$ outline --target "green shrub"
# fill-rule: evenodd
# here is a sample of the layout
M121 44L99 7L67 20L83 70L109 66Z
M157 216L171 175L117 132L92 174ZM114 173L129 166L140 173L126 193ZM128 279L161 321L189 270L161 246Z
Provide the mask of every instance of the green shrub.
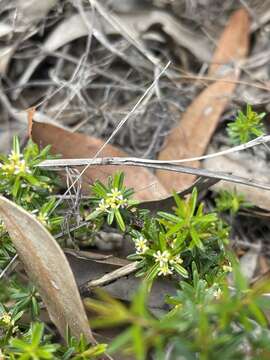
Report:
M90 187L90 200L83 200L80 205L80 218L84 223L78 225L78 217L68 216L69 227L74 226L79 236L76 245L80 247L80 240L85 246L84 237L92 238L104 227L113 228L132 240L134 251L127 257L137 262L137 276L141 277L142 284L131 301L131 305L127 306L104 293L99 291L100 299L87 299L87 306L99 316L90 323L96 328L122 326L123 331L107 348L105 344L89 345L82 336L79 341L70 336L67 328L66 345L55 343L55 332L47 330L39 318L41 299L36 289L30 284L26 286L16 274L9 278L0 280L1 299L0 310L0 356L9 359L66 359L81 360L102 357L106 351L113 354L121 350L140 360L153 358L162 360L170 353L170 359L203 359L270 359L270 335L264 311L270 302L261 295L269 290L269 285L264 283L250 289L241 275L235 257L229 252L229 227L219 216L219 211L229 211L234 216L241 207L248 206L240 194L223 192L216 198L217 212L206 212L202 203L198 203L197 189L185 200L174 194L175 205L171 211L160 211L155 214L137 207L138 202L132 199L133 190L124 187L124 174L118 172L108 180L106 185L98 181ZM11 155L0 157L0 193L12 200L34 215L53 234L62 236L60 243L67 244L61 228L66 205L59 206L54 196L59 190L59 182L54 172L48 172L37 166L41 161L51 158L48 147L40 151L37 145L30 141L22 152L15 136ZM154 316L146 304L152 284L160 278L166 278L176 287L176 296L166 296L167 312ZM4 269L15 256L16 252L3 223L0 223L0 269ZM229 272L234 273L234 285L230 288L227 277ZM248 117L255 117L248 107ZM25 314L31 320L25 322Z

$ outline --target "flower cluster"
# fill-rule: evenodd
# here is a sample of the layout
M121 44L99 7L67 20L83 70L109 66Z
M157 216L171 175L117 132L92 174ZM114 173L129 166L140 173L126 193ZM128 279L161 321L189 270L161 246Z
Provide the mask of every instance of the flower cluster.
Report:
M154 259L155 257L155 263L156 261L159 265L159 269L158 276L163 275L167 275L172 274L172 270L169 266L170 257L170 253L166 250L162 252L160 250L153 254Z
M217 300L219 300L221 298L222 294L222 290L218 287L217 289L213 291L213 297Z
M18 329L18 325L17 327L16 322L22 315L22 312L17 312L16 314L13 310L9 310L9 309L5 307L0 303L0 328L3 328L8 329L9 333L11 334L15 333ZM2 338L0 338L0 340L2 340ZM0 342L1 345L1 341Z
M2 314L0 318L0 323L4 326L11 326L9 325L13 324L12 322L12 318L10 314L6 312Z
M130 234L135 245L136 253L129 256L128 258L139 261L144 266L146 266L146 272L153 275L153 279L156 276L164 276L171 275L175 273L179 273L182 277L187 277L188 274L186 269L182 266L183 260L180 255L180 251L175 251L175 248L170 246L170 244L165 242L164 233L158 231L158 238L152 232L152 236L148 233L143 234L135 230L131 230ZM145 272L143 270L142 274Z
M4 163L0 164L0 168L2 169L4 175L20 175L31 174L31 171L26 163L25 159L23 159L23 153L22 155L19 151L13 150L12 150L8 157L8 160Z
M39 209L34 209L36 210L32 211L32 215L34 215L37 219L43 226L48 227L49 220L49 216L48 213L44 213L40 211L37 210Z
M39 150L38 146L30 140L22 152L20 148L19 138L15 136L13 140L13 145L11 153L8 156L0 155L0 193L10 198L21 205L26 205L31 211L31 207L36 208L38 203L42 202L42 198L47 196L53 189L55 183L49 175L49 173L36 166L37 164L46 159L51 158L49 154L49 147L44 148L43 150Z
M94 210L86 218L86 220L92 220L96 219L101 220L102 224L104 220L104 215L106 215L108 224L111 225L115 219L120 230L124 231L126 230L125 219L128 215L127 213L130 208L138 203L137 201L130 198L133 193L133 189L127 189L123 184L124 177L123 173L116 173L113 177L109 177L107 186L97 180L91 187L91 191L94 196L90 200L94 206Z
M132 239L134 240L136 250L136 254L141 255L145 253L146 253L146 251L150 248L147 245L147 241L143 236L139 236L139 238Z
M102 198L99 203L96 209L98 211L107 212L108 214L110 210L113 210L126 207L128 204L128 200L124 198L123 192L117 188L113 188L107 195L106 199Z
M183 262L179 254L175 255L171 254L168 250L166 250L162 252L159 250L157 252L153 254L154 259L155 257L155 262L159 264L159 269L158 276L164 275L164 276L172 274L175 269L174 266L182 264Z

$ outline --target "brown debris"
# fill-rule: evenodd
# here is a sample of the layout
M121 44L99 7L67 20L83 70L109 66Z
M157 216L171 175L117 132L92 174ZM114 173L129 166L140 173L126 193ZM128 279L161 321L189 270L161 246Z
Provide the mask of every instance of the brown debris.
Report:
M217 71L225 73L221 79L210 85L198 95L198 96L190 105L181 119L179 125L168 135L165 148L159 153L159 160L169 160L196 157L203 155L216 128L221 115L228 104L236 86L236 82L239 78L240 72L238 68L234 69L226 63L241 60L248 50L249 26L248 14L245 10L241 9L232 15L217 47L209 73L211 75ZM191 185L194 181L196 177L188 175L158 171L157 174L158 178L168 191L174 189L179 191ZM194 161L190 163L186 163L187 166L199 167L199 161Z
M73 133L50 124L41 123L33 121L31 133L32 139L42 147L48 145L52 145L52 153L57 154L61 154L63 158L93 158L104 143L103 140L78 133ZM82 177L83 181L83 189L84 193L89 194L89 185L98 179L103 182L107 181L108 176L117 171L124 171L125 175L125 183L127 187L135 188L135 198L139 200L149 200L163 198L169 195L155 176L148 169L126 166L90 166L84 173ZM128 156L125 152L112 145L108 144L104 149L99 156L104 157L109 157L111 156L124 157Z

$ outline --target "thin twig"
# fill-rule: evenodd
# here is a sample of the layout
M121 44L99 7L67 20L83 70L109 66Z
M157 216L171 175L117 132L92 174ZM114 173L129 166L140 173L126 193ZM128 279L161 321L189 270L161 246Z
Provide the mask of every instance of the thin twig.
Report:
M0 281L3 278L12 265L17 259L18 258L18 254L16 254L10 261L3 271L1 272L0 277Z
M181 159L165 160L160 160L142 159L145 163L156 164L175 164L196 161L203 160L217 157L244 150L254 147L261 144L265 144L270 141L270 134L265 136L261 136L246 143L218 152L198 157L189 158ZM81 166L86 164L85 161L89 162L91 160L85 159L59 159L55 160L48 160L41 163L37 166L45 167L62 166ZM125 158L132 160L138 158Z
M89 291L93 288L95 287L102 286L106 285L120 278L128 275L138 270L138 267L139 263L137 262L133 262L129 264L113 271L105 275L98 279L89 281L85 284L83 284L81 288L82 292Z
M178 165L173 165L170 163L165 161L161 162L160 161L136 158L112 157L110 158L102 158L80 159L48 160L38 165L40 167L49 167L53 165L59 168L67 166L83 166L87 165L87 167L91 166L102 165L128 165L133 166L146 167L163 170L195 175L200 177L213 178L225 181L237 183L241 184L266 190L270 190L270 185L257 182L251 179L233 175L229 173L198 168L187 167ZM54 170L58 170L55 167Z

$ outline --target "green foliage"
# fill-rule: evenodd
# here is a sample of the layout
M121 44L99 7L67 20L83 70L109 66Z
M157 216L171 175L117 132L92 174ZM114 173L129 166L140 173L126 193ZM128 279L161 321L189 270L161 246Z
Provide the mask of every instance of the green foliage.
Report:
M148 280L152 280L157 276L164 276L177 274L186 279L189 275L191 262L194 261L198 264L202 273L208 274L215 273L222 271L222 264L227 262L225 246L228 242L228 230L218 218L215 213L204 213L203 208L203 204L197 205L197 190L194 189L189 200L185 201L181 199L177 194L174 194L176 205L174 213L163 212L159 212L156 218L146 216L144 220L144 226L140 232L133 229L129 232L134 242L136 250L136 254L129 256L130 259L140 261L140 268L139 275L145 275Z
M10 240L10 238L8 234L2 221L0 219L0 270L1 268L3 269L12 259L15 256L16 252Z
M62 348L61 351L61 359L66 360L70 359L73 360L83 360L94 359L99 357L104 354L107 348L107 344L99 344L94 346L87 343L87 342L83 336L81 335L80 339L78 340L70 335L69 330L66 336L67 342L67 346ZM59 354L60 356L60 351Z
M198 359L207 360L222 359L227 360L268 359L270 354L270 333L263 310L270 306L270 300L262 296L269 288L269 283L263 283L249 290L236 265L234 269L236 274L234 282L234 291L229 287L224 276L219 282L211 285L201 278L195 264L193 264L192 282L180 282L177 295L167 300L172 308L169 312L158 319L149 313L146 306L147 302L147 287L143 286L135 296L130 308L111 298L101 293L100 300L88 300L85 305L99 315L92 323L96 328L112 326L127 325L126 329L110 344L108 349L111 354L121 349L125 352L134 354L137 360L150 359L164 359L166 352L170 349L170 359Z
M50 231L50 232L55 233L60 230L60 225L61 225L63 221L63 217L57 214L56 215L54 210L55 208L56 202L56 198L52 197L48 202L44 202L41 206L40 209L36 209L32 211L32 214L36 216L37 220Z
M102 219L106 218L108 225L112 225L115 219L120 230L125 231L126 227L125 223L125 219L128 213L127 210L130 210L134 205L138 204L138 202L129 198L133 193L133 189L126 189L123 183L124 181L124 173L117 173L113 177L109 177L107 185L102 184L100 181L96 181L91 188L91 191L94 196L92 197L91 202L95 208L93 212L86 217L86 220L93 220L97 218Z
M51 341L51 336L46 335L44 331L44 324L39 322L32 323L30 327L24 332L18 324L18 322L23 314L23 311L19 312L14 307L11 312L2 305L0 305L0 334L1 332L1 328L5 336L0 339L0 348L3 352L1 354L5 355L7 359L29 360L48 359L71 360L86 360L98 358L105 353L107 346L106 344L91 345L86 342L82 335L78 341L68 333L66 338L67 340L67 345L62 345L56 344Z
M13 281L10 287L10 298L15 301L15 303L13 307L13 311L16 313L21 312L19 311L29 312L32 318L32 319L36 319L39 315L40 311L39 300L39 296L35 287L31 285L25 286L26 285L23 286L17 282Z
M252 207L252 204L249 203L245 201L245 198L243 194L240 194L235 191L237 190L231 191L224 190L219 192L215 199L216 207L217 211L220 212L230 212L231 215L236 215L240 209Z
M45 171L36 166L42 161L53 157L49 154L50 147L48 146L41 150L30 140L21 153L18 137L15 136L13 140L13 147L11 152L8 156L0 155L0 194L12 200L37 217L37 219L53 233L59 231L63 217L55 213L54 208L56 200L51 194L56 190L56 186L59 185L57 177L51 172ZM16 253L11 241L2 221L0 219L0 269L5 267L11 260Z
M136 355L136 359L145 359L146 357L148 344L147 344L145 336L145 328L153 326L157 322L148 311L146 307L147 293L147 284L143 283L139 290L134 297L130 306L130 308L128 308L120 302L112 298L102 291L97 291L100 300L88 299L85 300L86 307L90 309L99 315L96 319L94 319L91 323L94 328L104 328L114 326L131 325L120 336L116 338L110 346L108 352L114 353L117 349L124 347L128 353Z
M13 355L12 359L25 360L50 359L54 359L54 354L59 346L55 344L43 344L43 340L44 324L40 323L33 323L28 333L25 334L21 339L17 338L13 338L10 342L9 355Z
M13 142L13 147L11 152L8 156L0 155L0 193L13 200L17 203L33 209L39 207L41 199L53 192L55 184L55 177L53 177L36 166L39 163L44 160L52 158L49 154L50 147L48 146L40 151L37 145L30 140L24 150L21 153L18 137L14 137Z
M105 352L106 344L100 344L93 346L88 344L82 337L78 342L74 337L69 337L68 346L60 346L52 343L49 336L44 335L44 324L36 322L29 325L25 324L21 321L23 314L28 314L37 322L40 310L40 298L35 288L31 285L27 286L23 285L18 281L1 281L1 299L10 301L11 306L0 305L0 350L0 355L8 359L70 359L74 360L93 359L98 357ZM59 184L58 180L54 173L43 170L35 165L44 160L52 158L49 154L49 146L40 151L37 145L30 140L21 153L18 137L13 139L13 148L9 156L0 156L0 194L9 198L31 213L52 233L59 233L63 218L56 209L56 199L52 195ZM4 224L0 220L0 269L5 267L12 259L16 253ZM109 184L115 188L119 185L124 196L128 198L131 192L125 190L121 181L121 177L117 177L117 182ZM112 195L117 201L121 198L112 191ZM123 197L125 207L129 205Z
M127 191L123 185L124 179L123 173L119 173L110 178L107 187L98 180L92 187L92 192L97 196L91 199L91 203L95 206L94 211L88 215L87 219L96 222L97 229L103 223L104 217L107 217L107 222L110 226L115 218L120 230L130 235L134 243L136 253L127 258L140 262L138 276L145 276L147 280L151 282L158 276L178 275L185 278L189 277L190 264L194 260L203 272L208 273L208 275L222 271L222 264L227 262L226 257L225 246L228 242L228 230L218 218L215 213L204 213L203 204L197 204L197 190L194 189L189 200L185 201L174 193L176 207L173 213L160 212L154 217L147 211L138 211L135 207L136 201L130 199L132 192L129 188Z
M252 107L249 105L247 105L246 114L240 111L239 111L237 116L235 120L228 124L227 131L232 143L237 145L245 143L251 140L264 134L265 130L262 121L266 113L259 114L252 110Z
M0 303L0 349L3 349L8 343L12 335L16 333L18 329L17 323L22 316L23 315L23 311L17 312L17 309L13 308L9 309L8 307Z
M229 228L219 217L218 213L205 211L202 203L198 203L197 189L185 200L174 194L175 206L170 212L159 211L156 215L137 207L138 202L132 199L133 190L124 187L124 173L118 173L108 179L106 186L98 180L91 188L91 199L81 204L78 218L87 220L85 226L68 216L69 226L76 227L76 239L93 239L102 227L117 227L120 232L132 239L135 252L128 257L138 262L137 276L143 276L142 284L128 306L102 292L98 292L99 299L88 299L87 306L98 315L90 324L97 328L120 326L123 331L107 348L106 344L91 345L82 337L76 340L67 330L66 345L54 344L55 333L39 321L40 299L36 289L30 284L26 286L14 275L15 280L7 278L0 282L0 327L0 356L9 359L45 359L78 360L102 358L107 351L113 354L120 349L139 360L150 359L164 360L168 350L172 359L209 360L219 358L227 360L270 359L270 336L263 310L270 306L270 301L261 295L268 290L269 284L260 284L250 289L240 273L234 257L228 252ZM63 209L56 207L56 199L52 194L57 190L58 181L54 174L35 166L41 161L50 158L49 148L39 151L38 147L30 141L21 153L18 139L14 138L13 149L10 156L0 156L0 193L14 201L35 216L52 234L57 234L63 221ZM175 295L165 294L167 311L157 317L150 312L147 305L151 285L159 277L168 277L177 290ZM216 198L217 212L230 211L234 216L240 208L249 206L240 194L223 192ZM4 224L0 221L0 269L5 267L16 254ZM227 272L234 272L234 288L228 287ZM248 106L247 117L255 117L252 111Z

